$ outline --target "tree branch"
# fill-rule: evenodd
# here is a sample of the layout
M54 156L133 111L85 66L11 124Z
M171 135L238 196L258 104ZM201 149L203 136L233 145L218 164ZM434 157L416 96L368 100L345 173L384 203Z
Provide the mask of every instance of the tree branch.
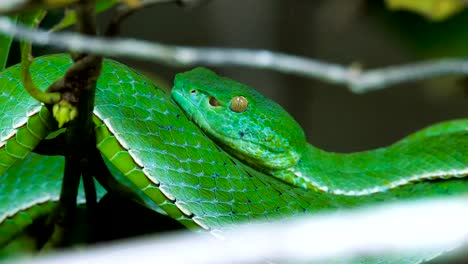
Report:
M320 61L308 58L264 50L207 47L201 48L167 45L132 39L116 39L91 37L73 33L51 33L44 30L31 30L21 25L17 25L4 17L0 17L0 32L10 35L15 35L16 39L28 40L38 45L52 46L63 49L116 57L127 57L148 60L175 66L188 66L202 64L212 66L240 66L273 70L311 78L316 78L329 83L347 85L352 92L359 93L382 89L395 84L411 81L421 80L446 75L468 75L468 60L458 58L434 60L424 62L364 71L354 68Z
M96 204L96 196L94 182L92 178L92 170L89 159L95 148L94 132L92 119L95 97L96 83L101 72L102 62L102 56L89 55L81 53L72 55L74 62L63 77L48 88L46 92L59 92L62 96L60 102L54 105L53 113L60 125L68 121L68 126L64 134L65 144L64 148L65 168L60 196L59 203L51 218L55 226L52 238L46 246L61 246L67 244L68 233L73 225L74 215L80 178L83 177L88 209L93 209ZM81 34L92 35L96 34L95 14L94 10L95 4L94 0L80 0L75 9L77 16L77 29ZM72 111L75 113L64 121L63 113L67 114Z

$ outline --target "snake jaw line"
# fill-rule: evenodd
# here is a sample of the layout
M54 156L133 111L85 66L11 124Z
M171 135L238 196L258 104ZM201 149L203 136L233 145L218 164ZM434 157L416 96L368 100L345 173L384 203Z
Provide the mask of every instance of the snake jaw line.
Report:
M213 96L209 93L205 92L198 92L198 90L184 90L175 85L172 91L172 96L175 102L183 109L185 114L189 116L192 121L206 134L220 145L223 149L229 153L234 153L236 157L252 165L260 161L263 154L262 148L268 149L268 151L277 154L276 159L269 159L269 168L278 169L282 169L285 167L284 160L279 157L286 152L270 147L262 141L257 141L253 138L245 138L246 132L244 131L234 134L230 134L216 126L209 121L209 117L203 112L204 105L209 105L211 108L222 107L226 105L220 102ZM245 111L248 105L248 100L242 95L232 97L240 101L239 105L235 106L236 110L230 109L238 114ZM291 166L296 164L300 160L300 155L293 155L293 162L289 161L287 165ZM239 145L245 146L242 151L229 151L236 150ZM273 137L266 140L267 141L272 141ZM292 155L290 153L286 153L288 157ZM216 103L212 102L214 99Z

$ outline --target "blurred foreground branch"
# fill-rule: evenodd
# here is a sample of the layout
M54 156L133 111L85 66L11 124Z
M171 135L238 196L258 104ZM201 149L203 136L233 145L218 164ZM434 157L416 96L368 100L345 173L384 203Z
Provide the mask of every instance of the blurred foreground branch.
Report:
M74 3L79 0L0 0L0 13L3 14L14 13L26 10L30 10L41 7L47 8L52 8L63 7Z
M416 263L435 257L466 242L468 238L468 230L466 226L468 219L468 199L464 198L453 199L429 200L407 203L400 203L369 208L317 215L306 218L299 218L266 224L253 224L241 226L230 232L221 233L222 240L204 234L189 232L143 239L90 248L83 252L63 252L33 260L25 260L17 263L47 264L64 263L125 263L152 263L156 260L161 263L257 263L266 260L291 263L329 260L337 260L341 262L362 256L388 260L398 263L408 257Z
M445 75L468 74L468 59L444 59L363 71L357 68L338 65L307 58L264 50L206 47L197 48L193 47L167 45L132 39L115 38L111 39L86 36L75 33L53 33L43 30L32 30L16 24L5 17L0 17L0 33L8 35L14 35L16 39L29 41L37 45L45 45L78 52L84 52L113 57L127 57L154 61L160 63L181 66L201 65L216 66L239 66L268 69L312 78L316 78L326 82L345 85L352 91L356 93L361 93L385 88L389 86L404 82L426 79Z

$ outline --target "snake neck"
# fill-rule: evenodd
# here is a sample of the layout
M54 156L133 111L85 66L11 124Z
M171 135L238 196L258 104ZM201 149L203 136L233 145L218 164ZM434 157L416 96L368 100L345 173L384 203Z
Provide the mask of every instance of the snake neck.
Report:
M272 171L271 175L281 179L295 186L338 195L359 196L382 192L412 183L421 181L464 177L468 175L468 148L459 146L460 142L455 136L438 140L434 139L421 142L403 142L386 147L367 151L345 154L324 151L308 144L301 156L300 160L295 166L282 170ZM465 140L467 135L463 136L459 139Z
M345 165L337 160L345 154L334 153L328 152L317 148L309 144L308 144L301 155L301 158L295 166L285 169L279 170L275 170L268 172L273 176L279 178L292 185L306 189L310 189L318 191L329 192L331 191L331 186L316 180L323 178L324 175L329 175L330 177L339 170L342 171L347 170L342 166Z

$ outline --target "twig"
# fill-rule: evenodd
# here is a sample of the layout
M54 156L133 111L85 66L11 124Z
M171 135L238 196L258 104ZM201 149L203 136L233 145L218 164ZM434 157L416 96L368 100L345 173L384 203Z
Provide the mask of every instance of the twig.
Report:
M264 50L225 48L213 48L207 47L201 48L167 45L132 39L109 39L85 36L74 33L52 33L42 30L31 30L23 26L14 24L5 17L0 17L0 32L5 34L14 35L16 39L22 39L30 41L38 45L46 45L64 49L116 57L128 57L154 61L161 63L178 66L187 66L201 64L215 66L240 66L267 69L294 74L310 78L316 78L330 83L346 85L355 93L362 93L385 88L389 86L404 82L426 79L439 76L460 74L464 75L468 74L468 60L459 58L435 60L380 69L363 71L353 68L302 57Z
M31 43L22 42L21 45L21 80L25 89L29 94L31 96L35 99L46 104L53 104L59 102L61 97L60 93L48 93L41 90L35 85L32 79L30 72L30 63L32 62L31 49Z
M32 46L30 42L25 41L21 41L20 45L21 47L21 79L24 89L35 99L46 104L54 104L60 101L61 97L60 93L47 93L39 89L34 83L31 76L30 69L30 65L33 59L32 54ZM40 23L46 14L46 12L42 10L37 11L24 14L20 17L19 21L26 21L26 24L30 24L30 26L34 28L38 27Z

